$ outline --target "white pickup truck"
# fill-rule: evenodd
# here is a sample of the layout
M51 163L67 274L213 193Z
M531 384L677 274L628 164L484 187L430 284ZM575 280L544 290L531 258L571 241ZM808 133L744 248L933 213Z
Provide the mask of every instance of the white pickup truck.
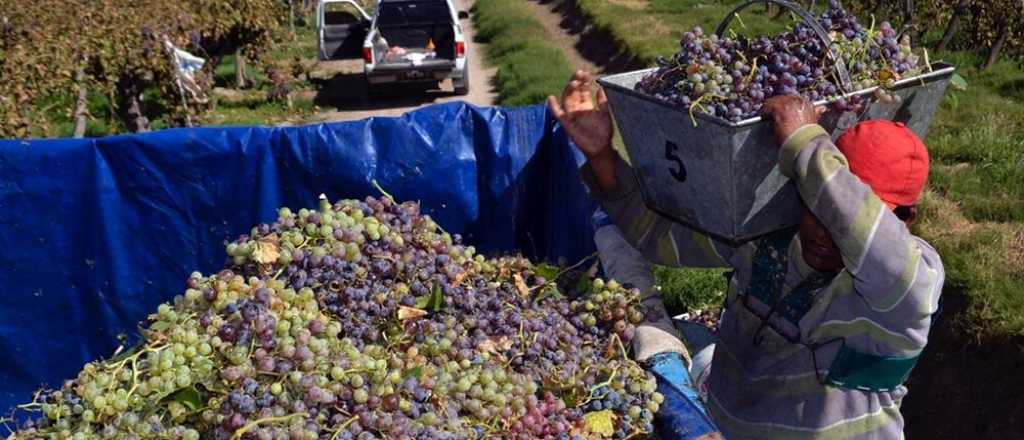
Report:
M379 0L372 17L352 0L320 0L317 12L318 34L318 55L321 60L330 60L362 57L365 63L364 70L370 87L399 82L438 83L450 78L456 95L464 95L469 93L469 71L466 53L466 43L460 20L469 17L466 11L457 11L452 0Z

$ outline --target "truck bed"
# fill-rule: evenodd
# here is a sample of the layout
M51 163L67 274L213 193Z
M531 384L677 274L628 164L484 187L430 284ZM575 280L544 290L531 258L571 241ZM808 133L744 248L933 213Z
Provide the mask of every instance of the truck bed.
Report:
M389 47L401 47L410 51L426 49L429 40L433 40L437 58L455 60L455 49L454 32L451 23L428 26L405 26L380 28L379 32L387 42Z

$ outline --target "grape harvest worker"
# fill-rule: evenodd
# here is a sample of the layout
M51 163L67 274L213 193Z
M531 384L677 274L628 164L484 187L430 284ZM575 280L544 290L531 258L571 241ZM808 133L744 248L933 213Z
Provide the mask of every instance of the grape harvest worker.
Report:
M583 178L616 226L601 227L595 236L606 272L651 293L646 301L663 312L648 261L670 266L731 267L733 272L706 379L706 410L726 439L902 439L904 426L899 407L908 390L903 384L927 342L945 276L938 252L907 229L918 213L915 207L927 180L929 159L923 142L905 126L887 121L867 121L854 126L835 142L817 122L822 111L800 96L771 98L762 111L772 121L779 146L779 168L796 183L804 207L798 227L733 247L666 219L645 206L631 169L611 147L613 127L603 89L593 99L589 74L577 71L561 98L548 97L549 107L589 162L582 170ZM659 321L639 327L633 348L638 358L647 359L669 353L687 356L670 322L663 315ZM690 368L696 382L700 373Z

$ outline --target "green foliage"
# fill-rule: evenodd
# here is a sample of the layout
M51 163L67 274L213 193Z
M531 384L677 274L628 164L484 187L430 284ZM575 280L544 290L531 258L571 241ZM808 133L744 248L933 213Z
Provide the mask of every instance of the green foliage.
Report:
M1004 26L1009 32L1004 53L1019 58L1024 56L1024 3L1020 0L967 0L963 5L960 30L953 40L953 49L970 50L987 49L993 46ZM927 35L940 38L947 25L961 2L954 0L919 0L913 2L912 23L909 28L916 36ZM880 17L886 17L897 23L904 23L904 18L908 16L904 2L881 2L872 0L844 1L844 6L864 17L874 14Z
M498 103L502 105L525 105L541 103L549 94L558 94L573 71L563 52L549 43L551 39L541 23L537 21L523 3L504 0L480 0L475 3L473 16L476 27L478 40L488 44L486 53L492 64L497 65L499 69L493 81L498 91Z
M984 72L975 69L977 57L958 53L948 56L969 79L971 85L966 92L949 92L956 95L959 103L954 106L949 98L945 101L939 111L927 141L933 160L938 166L934 167L931 180L932 188L943 195L959 202L964 215L970 220L978 222L1024 222L1024 100L1003 91L1013 90L1024 82L1024 72L1016 64L1005 61ZM936 57L947 57L945 53Z
M659 0L620 2L604 0L576 0L577 5L596 28L609 34L622 51L635 56L644 64L653 64L659 55L664 56L678 52L680 35L696 26L700 26L708 33L715 31L727 14L738 5L738 1L676 0ZM763 6L752 6L730 24L730 29L738 35L758 35L779 31L792 24L792 18L786 13L777 19L771 14L766 14Z
M658 285L662 288L665 306L671 316L689 311L698 310L705 310L712 307L721 306L727 291L728 283L726 276L728 272L723 269L694 269L686 268L682 269L657 266L654 271Z
M239 102L222 103L203 116L202 121L203 125L220 126L229 126L242 125L246 126L275 125L285 123L297 123L307 121L314 115L316 108L311 98L305 97L295 97L291 108L280 102L269 102L264 93L254 93L252 97Z
M169 119L182 119L185 113L175 81L172 60L164 45L165 40L204 56L217 55L241 46L249 57L258 58L269 45L271 34L281 19L282 3L274 0L183 0L172 2L153 0L36 0L28 2L0 2L0 137L18 137L54 134L49 116L59 113L72 113L75 100L63 99L58 107L36 107L39 99L60 94L75 96L82 85L100 96L117 96L113 105L136 100L146 92L151 99L160 100L154 108L170 115Z

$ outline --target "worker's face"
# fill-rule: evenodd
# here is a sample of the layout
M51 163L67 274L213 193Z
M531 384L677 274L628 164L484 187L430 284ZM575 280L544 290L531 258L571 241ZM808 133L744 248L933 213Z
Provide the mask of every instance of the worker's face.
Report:
M804 207L799 227L799 234L803 258L810 267L816 270L826 272L834 272L843 268L844 264L838 248L833 241L830 233L808 209Z

